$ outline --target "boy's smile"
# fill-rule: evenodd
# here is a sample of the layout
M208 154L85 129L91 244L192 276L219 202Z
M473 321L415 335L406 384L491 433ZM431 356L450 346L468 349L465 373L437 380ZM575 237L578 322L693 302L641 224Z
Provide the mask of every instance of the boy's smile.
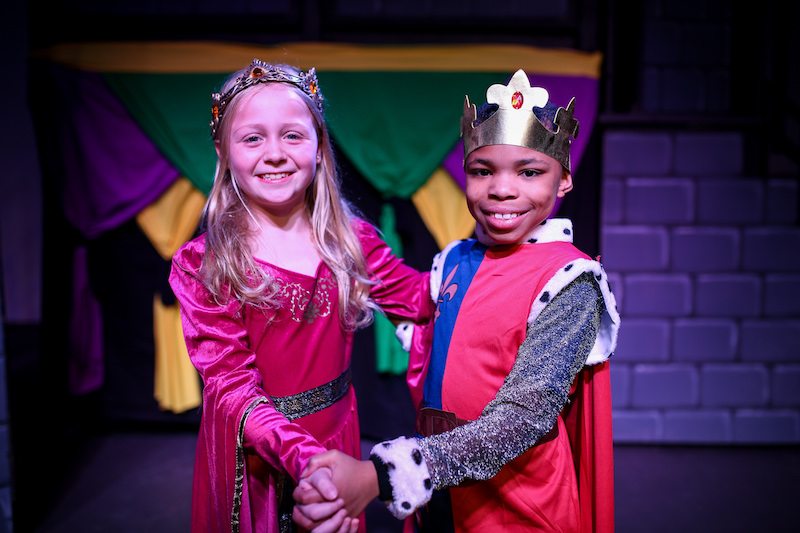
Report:
M544 220L550 215L557 197L563 197L572 187L572 178L554 158L529 148L511 145L487 145L470 152L465 163L467 176L466 193L468 207L477 224L476 232L480 241L487 245L504 245L521 243Z

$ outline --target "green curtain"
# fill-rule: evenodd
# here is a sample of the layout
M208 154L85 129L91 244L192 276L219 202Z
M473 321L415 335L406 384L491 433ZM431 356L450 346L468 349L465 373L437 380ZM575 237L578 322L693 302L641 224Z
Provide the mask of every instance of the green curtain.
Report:
M458 139L463 98L466 93L476 100L482 101L487 85L506 81L503 74L483 73L380 72L328 72L318 74L327 102L326 113L331 133L338 145L368 181L386 197L409 198L431 175ZM210 93L221 86L226 74L130 74L108 73L105 78L145 132L179 171L206 194L210 191L215 167L215 156L208 128L210 117Z
M475 99L482 100L488 85L505 81L503 74L481 73L390 72L325 72L319 74L320 84L327 99L327 117L332 134L342 150L371 184L386 197L408 198L426 182L458 140L464 95L469 94Z

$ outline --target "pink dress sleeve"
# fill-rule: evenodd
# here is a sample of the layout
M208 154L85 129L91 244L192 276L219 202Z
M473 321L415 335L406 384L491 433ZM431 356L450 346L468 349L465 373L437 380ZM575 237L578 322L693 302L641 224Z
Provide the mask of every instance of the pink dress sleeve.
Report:
M435 309L430 297L430 272L420 272L405 264L403 260L394 255L391 249L379 236L376 229L370 224L362 220L356 220L357 228L368 270L373 280L377 282L371 289L371 297L390 318L421 323L428 321L432 316Z
M217 453L236 445L228 439L243 439L242 446L258 454L267 463L297 479L310 457L326 450L306 430L288 420L275 409L262 387L262 378L255 364L255 357L243 319L241 305L235 301L222 305L215 302L200 278L199 270L203 255L203 244L200 239L187 244L175 255L170 276L170 283L180 305L185 339L191 360L204 382L204 410L201 431L213 457L209 458L210 464L232 454L221 456Z

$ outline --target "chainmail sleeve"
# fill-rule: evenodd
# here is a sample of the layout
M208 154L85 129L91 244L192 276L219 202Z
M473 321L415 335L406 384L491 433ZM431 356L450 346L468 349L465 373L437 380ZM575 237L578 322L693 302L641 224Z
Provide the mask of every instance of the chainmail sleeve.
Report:
M505 465L535 444L550 431L564 406L573 380L582 367L595 341L604 305L601 293L590 273L584 273L569 284L548 304L533 324L528 326L526 337L519 349L515 364L495 397L486 407L478 419L445 433L418 439L419 446L429 470L433 489L455 486L466 480L484 480L493 477Z

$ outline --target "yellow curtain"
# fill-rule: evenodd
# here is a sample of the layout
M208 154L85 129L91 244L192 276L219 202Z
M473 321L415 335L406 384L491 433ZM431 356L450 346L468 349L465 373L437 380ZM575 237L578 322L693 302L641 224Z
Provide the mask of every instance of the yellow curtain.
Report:
M201 391L199 378L189 358L182 330L178 305L164 306L159 295L155 295L153 306L155 360L154 395L161 409L177 413L198 407L201 403ZM170 260L179 247L192 237L198 224L206 197L185 178L179 178L160 198L137 215L137 223L161 256L166 260Z
M154 396L161 409L177 413L181 413L200 406L202 400L199 377L190 360L183 336L178 305L166 306L162 303L159 295L155 295L153 304L155 357Z
M475 221L468 211L464 193L447 171L439 167L424 185L413 194L411 198L423 221L441 249L454 240L469 238L475 229Z

